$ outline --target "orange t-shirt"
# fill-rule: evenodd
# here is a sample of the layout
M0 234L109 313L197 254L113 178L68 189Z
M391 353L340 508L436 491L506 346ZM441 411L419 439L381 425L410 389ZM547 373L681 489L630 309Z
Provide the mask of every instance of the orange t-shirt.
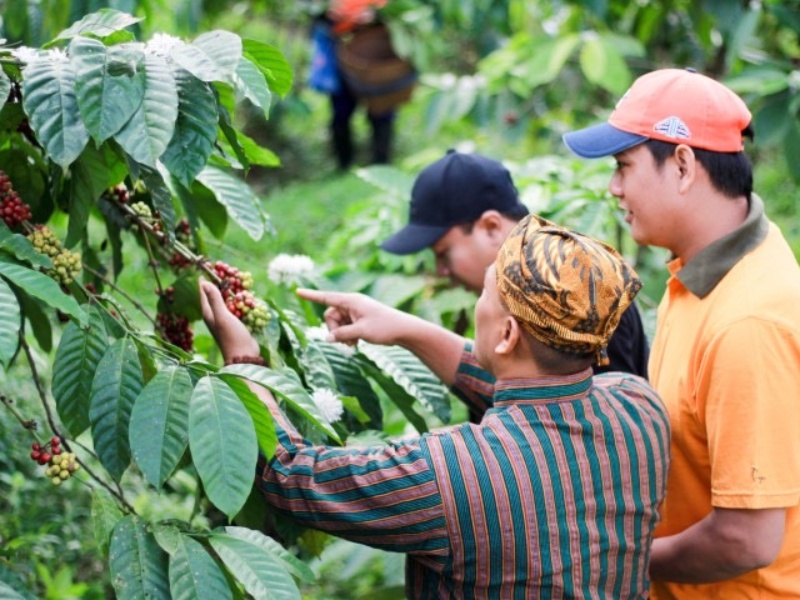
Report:
M710 514L712 507L749 509L786 508L786 530L780 554L774 564L722 583L695 585L653 582L653 595L659 599L714 600L800 598L800 267L777 227L770 223L766 238L736 261L707 295L697 297L676 276L682 266L678 259L669 265L672 276L659 309L657 330L649 364L651 381L668 408L672 430L672 461L662 513L663 519L654 537L677 534ZM695 262L691 273L701 282L705 275Z

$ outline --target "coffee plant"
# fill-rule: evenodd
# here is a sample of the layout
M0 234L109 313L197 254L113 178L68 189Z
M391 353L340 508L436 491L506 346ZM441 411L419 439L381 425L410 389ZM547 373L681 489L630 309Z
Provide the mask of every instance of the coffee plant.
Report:
M274 95L284 96L292 84L292 70L278 48L224 31L206 32L189 41L157 33L145 42L135 39L137 17L106 8L82 18L41 48L0 46L0 311L0 363L5 372L27 368L36 391L33 397L16 397L0 389L1 404L31 436L30 457L51 493L65 493L74 484L93 488L92 523L118 598L300 598L296 580L313 581L312 570L288 548L321 549L318 538L276 517L255 490L259 454L270 459L277 443L274 421L247 383L271 389L298 428L313 442L334 444L385 441L383 408L391 402L419 433L428 430L428 421L447 422L450 416L448 392L419 361L403 349L362 344L354 348L327 342L316 309L296 299L282 304L257 294L258 274L208 257L205 235L221 238L230 221L256 241L271 229L258 197L239 175L255 164L275 164L275 156L239 131L233 114L243 98L268 115ZM253 333L270 368L247 364L221 366L215 349L196 350L193 324L199 320L198 277L217 283L229 308ZM145 481L152 496L180 493L187 478L195 481L192 516L152 517L132 504L125 483L135 477ZM267 290L315 284L314 265L307 257L280 255L271 260ZM119 285L119 275L133 256L145 255L156 297ZM25 598L16 578L0 569L0 590ZM28 417L36 404L45 412L44 423ZM50 373L37 368L36 356L48 358Z

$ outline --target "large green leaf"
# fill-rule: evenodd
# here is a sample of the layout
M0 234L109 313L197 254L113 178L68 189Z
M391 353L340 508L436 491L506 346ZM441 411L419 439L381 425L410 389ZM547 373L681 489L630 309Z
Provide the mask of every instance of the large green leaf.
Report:
M32 332L37 342L42 350L49 355L52 349L52 326L49 315L44 309L41 304L20 290L18 291L18 297L24 318L28 320Z
M263 235L265 229L263 214L260 207L260 200L246 183L231 175L213 167L205 167L196 179L210 190L219 202L227 208L229 214L238 225L244 229L253 240L258 241Z
M10 252L19 259L27 262L35 267L52 268L52 262L49 257L38 252L28 238L20 234L12 233L1 219L0 221L0 249Z
M159 489L174 470L188 445L188 425L189 403L192 393L192 383L189 373L184 369L174 365L163 369L148 383L136 399L131 415L129 431L133 458L149 483Z
M246 591L256 600L299 600L301 596L294 581L282 561L258 544L227 533L213 533L208 540L234 577L243 584Z
M273 419L262 401L248 386L246 382L239 378L229 375L222 375L221 379L233 390L249 413L254 423L258 444L267 459L271 459L277 446L277 436Z
M85 323L86 315L74 298L65 294L54 280L39 272L20 265L8 262L0 254L0 274L30 295L43 301L48 305L76 318L81 323Z
M270 89L281 96L285 96L291 88L293 81L293 76L291 66L279 50L273 46L251 39L243 39L243 56L252 62L265 76L269 84Z
M157 210L163 222L165 233L170 241L174 243L174 231L177 224L177 218L172 198L172 194L159 170L149 168L148 166L140 165L140 176L146 187L150 193L154 208Z
M216 80L228 83L232 83L242 56L242 39L237 35L228 31L216 30L202 34L193 40L191 45L201 50L208 59L215 67L220 76Z
M72 436L76 437L88 428L90 423L89 414L92 383L98 367L108 347L106 330L102 318L99 314L93 311L90 316L88 329L80 328L74 323L68 324L60 340L53 366L53 375L52 390L60 418Z
M413 397L434 414L443 422L450 422L450 410L449 393L447 389L422 361L409 351L397 346L381 346L362 342L358 344L360 351Z
M166 60L155 54L147 53L144 58L145 84L143 100L130 119L114 137L123 149L135 160L147 166L154 167L156 161L166 149L173 135L178 114L178 94L176 82Z
M71 168L69 220L68 233L64 243L68 247L72 247L83 238L88 223L90 211L106 188L109 166L106 161L105 152L89 145Z
M147 531L144 521L137 516L131 515L121 519L113 530L109 551L110 553L109 561L112 583L116 591L118 600L169 600L171 596L168 575L168 556L159 546L151 533Z
M231 519L244 505L254 481L257 456L257 440L252 419L232 389L220 379L205 376L197 384L191 398L189 418L189 441L194 463L209 499Z
M3 317L0 321L0 361L6 369L11 360L15 355L19 346L19 335L21 324L21 314L19 304L13 291L7 283L0 277L0 313Z
M309 345L318 346L324 354L326 360L333 372L335 377L337 389L346 396L355 397L361 407L369 416L373 427L379 430L382 426L383 412L380 404L380 400L367 379L366 375L355 361L351 360L351 356L339 350L335 344L318 341L309 341Z
M59 40L65 40L80 35L90 35L103 38L141 21L141 18L137 18L125 13L109 8L104 8L94 13L87 15L67 29L61 32L50 44Z
M614 45L602 37L588 39L582 48L580 54L580 63L582 71L588 80L595 84L600 86L616 96L622 96L631 84L631 74L623 57Z
M426 420L414 410L418 400L412 396L390 376L385 373L363 354L359 354L354 358L364 372L380 386L394 405L398 407L409 423L421 434L428 431L428 426Z
M95 542L105 555L108 551L111 534L115 526L123 516L116 502L108 492L98 487L93 490L92 495L91 514L94 531Z
M175 552L170 556L169 567L170 590L174 600L223 600L232 599L232 593L224 574L217 563L200 543L185 535L180 535Z
M136 112L143 100L145 89L145 75L143 45L136 43L131 43L108 47L99 41L84 37L76 37L70 44L70 56L77 75L75 84L79 109L90 135L99 143L116 134Z
M240 131L236 131L236 138L239 146L244 153L248 163L251 165L255 165L273 167L282 165L280 159L275 153L268 149L263 147ZM221 145L227 150L228 145L222 140L220 140ZM233 152L233 147L229 152Z
M313 583L316 579L313 571L307 564L290 552L274 539L265 535L259 531L254 530L243 527L232 526L228 526L224 528L226 534L260 547L280 560L288 571L297 578L306 583Z
M7 75L6 75L4 71L0 70L0 109L4 106L7 99L11 90L11 82Z
M135 345L131 339L122 339L114 343L107 351L98 365L92 384L89 416L90 418L95 450L100 460L113 479L118 482L130 463L129 424L132 407L143 386L143 379Z
M71 62L61 59L46 58L37 61L24 68L23 95L23 105L31 126L39 142L46 150L48 157L54 162L65 169L79 156L89 140L89 134L81 118L75 92L76 72Z
M269 118L269 110L271 103L271 93L264 75L250 60L242 57L236 69L236 77L234 81L237 90L255 105L262 109L266 118Z
M303 388L294 371L288 368L278 371L254 365L244 364L235 364L227 366L220 371L219 375L232 374L244 378L268 389L291 405L314 425L329 436L338 441L339 437L321 413L307 391Z
M175 72L179 98L178 115L173 135L166 150L160 158L163 163L174 176L187 188L204 167L212 153L217 133L217 107L213 91L209 85L195 78L186 70L180 69Z

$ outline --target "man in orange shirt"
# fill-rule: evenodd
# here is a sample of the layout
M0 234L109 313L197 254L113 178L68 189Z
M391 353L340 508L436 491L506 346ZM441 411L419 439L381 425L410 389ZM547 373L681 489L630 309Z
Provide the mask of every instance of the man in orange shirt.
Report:
M800 268L779 229L765 217L763 203L752 191L752 168L743 151L743 137L749 133L751 114L740 98L718 82L689 70L664 69L641 76L618 104L606 123L564 135L565 144L576 154L590 158L613 155L618 163L608 190L619 198L635 241L671 250L670 279L660 306L649 366L650 380L668 407L672 429L672 459L662 523L656 531L650 567L654 597L687 599L800 598L800 309Z

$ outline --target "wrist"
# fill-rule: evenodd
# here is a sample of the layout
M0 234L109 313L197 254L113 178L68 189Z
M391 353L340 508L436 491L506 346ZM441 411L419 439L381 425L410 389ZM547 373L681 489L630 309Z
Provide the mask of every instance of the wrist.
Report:
M251 354L249 355L235 355L225 359L225 365L228 366L234 364L253 364L266 367L268 365L266 360L258 354Z

